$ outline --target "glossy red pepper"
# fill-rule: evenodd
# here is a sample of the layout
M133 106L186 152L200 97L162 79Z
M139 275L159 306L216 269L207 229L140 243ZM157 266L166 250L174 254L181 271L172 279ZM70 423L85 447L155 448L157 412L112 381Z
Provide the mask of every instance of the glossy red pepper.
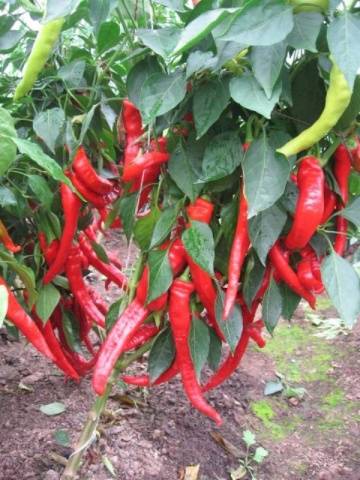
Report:
M334 158L333 172L338 185L343 205L347 204L349 199L348 186L349 178L351 170L351 158L349 152L344 144L340 144L335 153Z
M324 200L324 209L323 216L321 221L321 225L322 224L326 223L329 218L334 212L336 205L336 194L331 190L326 182L325 181Z
M169 160L170 156L168 153L157 151L150 152L146 152L137 156L130 162L125 163L122 178L123 182L129 182L141 177L143 173L146 169L154 167L158 167Z
M248 213L247 203L243 190L240 196L240 200L236 228L232 245L228 265L228 285L225 296L223 315L223 319L226 320L231 312L235 303L239 280L240 278L241 272L250 243L248 228L247 212Z
M135 350L136 349L143 345L158 334L160 330L156 325L152 324L146 324L141 326L127 342L125 347L125 351Z
M324 287L321 281L317 277L314 270L315 264L319 263L315 253L310 246L309 248L300 252L303 258L299 262L297 266L297 274L300 281L304 288L314 293L319 294L324 291ZM320 272L320 264L318 269L317 267L317 272Z
M49 265L53 263L56 257L59 246L59 242L57 239L53 239L50 244L51 245L47 245L46 237L44 232L39 232L38 236L40 248L43 255L47 264Z
M21 250L21 246L14 244L3 222L0 219L0 242L4 245L7 250L13 253L17 253Z
M76 189L85 199L85 200L93 205L97 208L103 208L110 203L109 195L101 195L94 192L87 187L81 182L80 178L75 175L71 172L66 172L67 175Z
M127 285L127 279L125 275L116 267L110 263L108 264L99 259L92 247L86 235L82 232L78 235L78 239L80 247L85 256L91 265L95 267L99 272L106 276L107 279L111 281L117 285L121 288L125 288Z
M143 134L141 114L134 104L127 99L124 99L123 103L122 118L123 126L126 134L127 140L133 140L139 138Z
M44 277L43 282L46 284L51 282L63 269L71 248L72 244L77 228L78 221L80 213L81 202L77 195L73 193L69 187L66 184L62 183L60 187L61 200L64 213L64 226L58 250L55 258Z
M92 321L104 329L105 325L105 320L103 315L96 306L88 292L87 288L82 275L81 261L77 253L77 249L72 249L66 263L66 273L72 293L84 312L89 315Z
M124 382L128 384L137 386L146 387L156 386L167 382L174 378L179 372L179 368L175 360L170 367L163 373L153 382L151 384L149 375L138 375L140 376L123 375L121 378Z
M360 172L360 140L359 136L356 136L353 140L354 145L350 149L351 160L353 167L355 171Z
M11 291L4 279L0 277L0 285L3 285L7 289L8 295L8 308L6 314L6 318L17 327L32 345L41 353L53 361L56 361L44 337L34 321L26 312L17 300L15 296Z
M307 300L311 307L315 310L316 301L315 297L308 291L303 287L298 278L296 274L291 267L282 250L278 242L270 249L269 258L271 262L278 274L282 281L288 285L290 289L291 289L300 296Z
M72 166L77 176L81 182L83 184L89 189L98 194L105 194L110 193L113 189L113 184L108 180L98 175L96 171L93 167L83 147L79 147L74 158Z
M309 241L322 221L324 210L324 173L317 158L312 156L307 156L301 160L297 176L299 191L299 195L296 206L293 224L285 240L285 246L291 250L303 248Z
M111 373L117 361L124 352L126 348L126 344L144 322L149 314L148 309L142 305L136 298L124 311L120 316L110 331L100 349L100 352L95 367L92 384L95 391L98 395L103 395Z
M173 284L170 291L169 317L175 345L176 353L176 362L178 366L186 395L194 407L220 425L222 421L220 416L213 407L208 404L202 395L201 388L197 381L196 374L192 360L188 341L190 332L191 321L190 298L195 286L191 283L178 278L174 280Z
M348 241L347 237L348 223L347 219L341 216L337 216L336 219L336 235L334 245L334 249L337 254L341 256L343 256L346 250L347 245Z

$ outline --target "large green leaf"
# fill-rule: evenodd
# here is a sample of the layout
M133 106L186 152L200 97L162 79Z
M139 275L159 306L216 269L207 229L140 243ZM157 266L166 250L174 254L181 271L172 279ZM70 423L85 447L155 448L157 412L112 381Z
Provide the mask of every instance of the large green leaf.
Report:
M149 285L147 297L146 301L148 303L157 298L163 293L167 291L170 287L173 279L171 267L169 261L168 254L168 250L158 250L150 252L148 257L149 273Z
M182 192L184 192L193 202L201 190L202 186L201 184L197 184L198 176L193 167L194 153L191 148L185 149L181 142L179 143L171 155L168 165L168 171L171 177Z
M179 206L175 205L166 209L162 211L160 216L155 226L149 248L152 248L162 243L170 233L173 226L176 220L179 210Z
M245 155L242 163L245 182L245 193L248 203L248 214L249 218L270 207L280 198L284 191L290 172L290 166L287 160L282 156L277 153L271 148L264 133L260 138L254 141Z
M139 29L136 33L144 45L148 46L152 50L159 55L165 58L169 56L174 49L177 43L181 33L180 29L176 27L167 27L163 28L154 30L150 29Z
M270 46L261 46L253 47L251 54L251 60L253 67L254 76L264 90L267 97L270 99L272 96L273 89L282 69L287 47L286 43L283 41Z
M279 320L280 316L282 312L282 296L279 288L276 283L274 279L272 279L269 287L265 294L262 305L262 318L268 331L272 334Z
M333 304L339 313L341 317L348 326L353 326L360 312L360 287L359 276L348 261L344 259L333 251L323 262L321 266L321 274L323 283L328 294Z
M342 210L341 211L341 215L349 220L356 226L360 229L360 197L358 197L353 200Z
M359 47L360 29L360 16L344 9L341 14L335 17L328 27L327 36L330 51L337 64L345 76L351 88L353 88L354 82L360 66L360 51Z
M173 361L175 356L175 348L172 335L171 329L167 328L162 332L158 335L150 351L148 365L148 370L151 382L153 382L163 373L169 368Z
M323 17L320 13L314 12L305 12L294 15L294 27L286 39L286 42L291 46L297 49L304 49L313 52L317 52L316 41L323 23Z
M272 0L263 0L255 2L248 2L247 6L237 15L234 15L235 18L227 31L220 38L252 46L259 45L265 46L272 45L281 41L288 35L293 28L293 20L292 7L280 1Z
M142 88L144 84L149 78L152 75L156 73L161 73L161 69L155 57L146 57L145 59L137 63L129 72L127 76L126 85L129 99L136 105L139 107L140 103Z
M40 318L44 323L49 319L60 300L61 296L59 291L51 284L43 285L40 290L38 298L36 302L36 312Z
M33 123L33 127L35 132L44 142L51 151L55 154L55 149L57 141L60 136L63 132L65 125L65 115L63 110L59 108L53 108L41 112L35 116Z
M203 181L214 181L225 177L234 172L241 162L243 152L239 136L236 132L229 131L213 137L205 151L202 167L204 176Z
M191 226L185 230L182 236L182 240L188 253L192 258L200 267L211 275L214 275L214 240L212 231L208 225L202 222L192 221Z
M282 86L281 82L277 82L269 99L268 98L255 77L249 74L247 74L240 77L234 77L230 82L230 93L233 100L241 105L241 106L259 113L267 118L270 118L274 107L279 100L281 92Z
M193 317L192 320L191 329L189 337L189 343L191 354L192 359L195 369L198 380L200 379L201 371L207 360L209 353L210 343L210 339L209 330L206 324L200 319Z
M0 107L0 149L1 153L0 158L0 177L5 173L16 158L16 147L9 137L15 137L17 136L14 124L14 121L9 112L3 108Z
M227 342L232 352L234 352L242 334L243 328L243 320L241 311L240 307L236 304L233 308L231 312L225 321L223 320L224 300L224 294L220 289L217 296L215 308L216 314L216 319L217 323Z

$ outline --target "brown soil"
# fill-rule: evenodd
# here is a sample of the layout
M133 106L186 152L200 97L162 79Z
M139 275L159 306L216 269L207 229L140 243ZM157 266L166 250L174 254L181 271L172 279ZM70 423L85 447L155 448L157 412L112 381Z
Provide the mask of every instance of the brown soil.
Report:
M356 328L349 336L340 335L334 340L313 340L314 327L302 320L307 313L299 309L297 321L309 335L309 343L303 340L296 347L283 355L288 364L281 363L277 352L251 348L237 373L222 386L207 397L222 415L225 424L217 429L211 422L189 407L178 380L146 392L131 388L126 391L117 388L107 407L99 429L99 435L87 454L80 476L81 480L109 480L114 478L104 465L104 457L110 461L115 471L115 478L123 480L182 480L186 466L200 464L199 480L215 480L230 479L230 473L240 465L238 457L244 457L243 431L248 429L256 434L257 442L269 451L269 455L260 466L255 466L257 480L360 480L360 390L359 383L360 361L360 328ZM29 346L13 341L3 332L0 337L0 480L58 480L63 469L61 462L70 454L94 398L88 378L79 385L67 381ZM302 401L288 400L283 396L265 397L263 391L265 382L274 378L275 371L281 368L288 377L297 379L292 385L305 387L308 393ZM56 416L47 416L39 410L39 406L59 401L65 404L66 412ZM64 430L70 434L70 446L60 446L53 435L60 430ZM256 407L263 401L275 412L274 418L264 416ZM211 435L217 431L223 439L233 445L229 452ZM309 358L314 358L314 370L309 365ZM334 312L325 309L326 316L333 316ZM299 373L293 370L294 365L299 367ZM327 361L326 371L321 370Z

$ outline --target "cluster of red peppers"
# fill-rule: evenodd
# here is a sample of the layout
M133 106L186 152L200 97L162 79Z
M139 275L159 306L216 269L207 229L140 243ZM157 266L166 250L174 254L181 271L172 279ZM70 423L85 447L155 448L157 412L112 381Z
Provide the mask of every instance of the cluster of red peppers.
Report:
M93 369L93 386L96 394L103 395L111 375L118 361L125 353L151 343L167 324L171 330L176 355L170 366L154 380L148 375L122 375L122 380L128 384L147 387L164 383L179 375L188 399L194 407L217 423L221 423L220 414L205 400L204 393L220 385L237 369L251 339L261 348L266 344L261 332L264 327L259 308L272 279L281 282L315 308L317 294L324 292L320 267L322 260L311 245L311 241L318 228L326 224L335 213L336 232L333 249L341 256L346 251L348 222L340 213L349 200L348 183L351 169L360 159L360 141L352 151L342 144L336 150L332 166L332 174L338 187L336 193L326 179L323 168L315 156L307 156L300 159L290 179L299 191L290 226L270 249L263 278L249 306L244 300L243 275L251 247L248 219L248 207L243 181L240 176L236 223L229 255L227 272L217 272L214 278L203 269L185 248L182 237L195 221L210 225L217 214L216 205L207 197L200 197L179 212L177 221L159 250L166 250L173 277L169 290L148 302L150 266L145 263L133 287L122 271L119 259L104 250L108 260L101 259L94 248L100 219L106 218L109 205L124 192L138 192L137 211L149 204L151 191L169 157L166 137L160 137L146 142L140 112L129 100L123 102L122 125L125 134L121 181L105 179L95 171L83 147L79 148L67 174L80 196L64 183L59 186L63 217L63 227L61 237L48 242L45 232L39 232L39 243L47 268L42 282L46 285L62 274L67 278L68 286L48 321L43 323L34 310L28 314L1 278L0 283L8 289L9 299L7 319L16 325L34 346L63 370L65 374L76 380ZM197 376L188 342L193 316L202 316L221 342L226 342L223 326L229 319L235 306L242 314L243 328L236 346L226 357L215 372L202 385ZM107 286L111 281L124 292L123 310L103 341L109 307L85 278L90 267L98 271L104 278ZM71 344L66 326L67 317L76 322L80 341L87 351L86 356ZM98 211L92 224L79 231L79 222L83 215L84 207L81 197L87 201L85 208ZM20 248L12 242L2 222L0 222L0 241L12 252L16 253ZM220 319L216 307L220 289L225 297ZM250 145L244 144L245 152Z

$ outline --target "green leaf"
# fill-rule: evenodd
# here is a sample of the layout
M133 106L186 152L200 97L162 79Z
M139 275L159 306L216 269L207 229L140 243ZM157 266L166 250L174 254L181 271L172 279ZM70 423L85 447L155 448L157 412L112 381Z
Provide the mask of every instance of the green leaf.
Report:
M227 106L230 96L227 84L223 79L222 81L213 79L204 84L201 84L194 94L193 105L193 109L197 138L201 138L216 121Z
M281 41L288 35L293 28L294 23L292 9L291 5L285 5L281 2L270 0L264 0L260 2L249 2L241 12L235 16L234 20L227 31L220 38L224 40L233 41L251 46L260 45L265 46L272 45Z
M198 176L194 170L193 165L194 156L191 148L185 149L181 142L179 143L171 155L168 165L168 171L171 177L183 193L189 197L193 202L203 187L201 184L194 184L198 180Z
M212 328L208 328L210 342L208 358L207 361L209 366L213 371L217 370L220 363L221 357L222 347L222 343L216 333Z
M360 16L345 9L338 16L334 17L327 30L327 38L330 51L336 63L344 75L351 89L353 88L355 79L360 66L360 50L358 45L360 36Z
M119 318L121 311L121 307L124 306L123 310L125 309L125 305L123 305L123 299L121 298L115 302L111 305L105 318L106 330L109 331L115 323L118 318Z
M321 26L323 23L323 17L320 13L314 12L303 12L293 16L294 22L294 27L286 39L287 43L294 48L307 50L311 52L317 52L316 42L320 31Z
M214 240L211 228L205 223L196 221L192 221L190 227L185 230L182 236L182 240L188 253L192 258L200 267L211 275L214 275Z
M17 138L12 138L12 140L16 145L21 153L29 157L33 161L41 167L45 169L54 179L67 184L72 189L72 185L68 178L64 174L62 169L58 163L46 154L43 151L40 146L28 140Z
M54 433L54 438L57 444L61 446L68 447L70 446L70 436L67 430L56 430Z
M286 159L277 153L271 148L264 133L260 138L254 141L246 153L242 163L245 182L245 194L248 201L248 217L250 218L262 211L270 207L280 198L284 191L290 172L290 165Z
M284 386L280 380L278 379L274 381L268 381L265 386L264 391L264 395L266 396L270 396L280 392L283 391L284 387Z
M107 264L110 264L110 261L106 252L105 248L100 244L94 241L92 241L91 244L93 250L98 258L103 262Z
M226 341L229 345L232 352L234 352L242 334L243 328L243 322L241 310L237 304L235 304L231 312L225 321L222 319L223 315L224 305L224 294L220 289L218 292L215 308L216 314L216 320L219 327L224 336Z
M262 318L269 333L272 334L279 320L280 316L282 312L282 296L279 288L276 283L272 277L269 287L264 296L262 307Z
M82 354L81 342L80 337L79 329L79 325L78 321L70 311L63 311L62 319L62 323L65 336L67 344L69 345L70 349L78 353Z
M181 29L174 27L167 27L163 28L154 30L150 29L138 29L135 34L139 37L143 44L147 46L151 49L156 53L164 58L168 57L174 49L179 39L181 33Z
M254 76L265 92L268 99L272 98L272 93L277 80L278 80L283 64L287 48L287 44L283 41L270 46L257 46L252 48L251 55L251 60L253 67Z
M171 74L159 73L152 74L144 83L141 90L139 101L139 107L144 118L144 122L148 123L156 117L164 114L168 112L178 105L183 99L186 93L186 77L183 71L178 71Z
M46 14L44 20L44 24L52 20L68 16L69 15L74 12L81 0L63 0L60 2L57 0L47 0L46 5Z
M120 204L119 215L120 215L124 231L128 241L130 240L132 234L133 228L136 218L135 214L136 210L137 202L137 193L134 193L129 195L121 197Z
M167 328L158 335L150 351L148 365L148 372L150 377L150 381L153 382L163 373L170 367L175 357L175 348L172 335L171 329Z
M44 177L42 177L39 175L30 175L28 178L29 186L35 195L42 205L46 210L50 209L53 199L53 193L48 185L48 184Z
M96 34L99 32L100 27L107 19L110 13L111 9L111 0L89 0L89 12L90 20Z
M92 106L92 107L84 116L84 120L83 120L80 134L78 142L80 144L82 144L84 140L86 134L90 126L94 116L97 106L98 108L98 103Z
M33 122L33 126L34 130L38 137L40 137L51 151L54 154L57 141L60 136L63 132L65 125L65 115L64 111L60 108L53 108L41 112L36 115Z
M243 153L241 143L237 132L228 131L230 132L221 133L212 138L205 150L202 167L204 178L201 180L205 182L221 179L233 173L240 164L242 159Z
M4 327L3 326L4 320L6 316L8 308L8 291L7 289L4 285L0 285L0 328Z
M356 227L360 228L360 197L357 197L348 204L345 208L341 210L341 216L342 216L346 218L353 223Z
M187 10L185 6L185 0L153 0L155 4L156 3L162 5L169 8L170 9L179 12L184 12Z
M250 220L249 225L249 233L252 245L263 265L266 265L266 259L269 251L279 237L287 220L287 216L285 212L275 204L273 206L261 212Z
M242 440L243 440L247 447L251 447L252 446L256 443L256 439L254 434L251 431L247 430L243 432Z
M0 186L0 205L1 207L12 206L16 206L17 204L17 200L13 192L8 188L4 186Z
M108 21L110 22L105 22L101 24L98 35L97 42L97 49L99 53L103 53L113 48L119 43L120 39L120 28L118 23L114 21Z
M36 312L40 318L43 322L45 324L52 314L59 302L61 297L60 293L55 286L50 283L42 286L39 292L39 295L36 304Z
M163 293L167 291L170 288L173 278L171 267L169 261L168 254L168 250L157 250L150 252L148 257L149 273L149 285L146 302L148 303L157 298Z
M53 416L58 415L62 413L66 410L66 406L62 403L58 402L54 402L49 404L43 405L40 406L40 411L46 415L49 416Z
M0 149L1 153L0 160L0 176L4 175L10 166L16 158L16 147L8 136L12 137L16 137L17 135L14 124L14 121L9 112L3 108L0 107Z
M210 339L209 330L206 324L200 319L193 317L192 320L190 333L189 338L189 344L191 353L191 357L195 368L197 379L200 380L201 371L207 360L209 353L210 343Z
M198 50L190 53L187 59L186 72L186 77L189 78L195 73L200 71L209 69L212 70L215 66L217 64L217 60L214 56L212 52L205 52Z
M334 306L348 327L352 327L354 324L360 312L360 284L358 275L350 263L333 251L326 257L321 266L321 275L324 286Z
M290 321L293 315L301 300L301 297L299 296L291 289L284 283L280 283L280 290L282 297L282 312L281 314L284 319Z
M155 247L162 243L167 237L170 233L173 226L177 218L179 210L179 206L175 205L168 208L162 211L154 229L150 245L150 249Z
M59 69L57 73L59 78L61 78L68 88L78 88L82 86L86 86L86 83L84 79L84 75L86 64L85 60L75 60L67 64L66 64Z
M237 9L216 9L205 12L186 25L183 29L179 40L173 53L175 55L183 52L189 49L199 42L204 38L229 15L239 10Z
M16 272L25 286L27 291L29 295L29 304L33 305L36 300L37 296L37 292L35 288L35 276L33 270L22 263L18 262L15 257L11 254L0 249L0 259L7 264L10 268Z
M150 76L156 73L161 73L161 69L158 62L155 57L148 57L143 60L139 62L129 71L126 82L126 86L129 98L133 103L139 107L141 99L141 94L143 86Z
M274 107L279 100L281 92L281 82L278 82L275 87L270 98L268 98L263 90L255 78L255 77L249 74L245 74L241 77L235 77L230 80L230 94L234 101L246 108L254 111L268 118L270 118Z
M255 462L259 464L263 462L263 461L268 455L268 451L262 447L257 447L254 454L253 459Z
M157 208L153 208L148 214L138 219L135 224L133 232L134 233L134 237L139 246L142 250L148 250L150 245L151 240L156 223L159 218L160 214L160 210Z
M258 292L264 277L265 268L260 262L257 256L252 254L247 261L245 273L243 281L243 294L246 305L250 308L257 292Z
M11 30L7 32L0 36L0 51L1 53L5 53L11 51L17 45L18 45L21 39L25 34L25 30L20 29L22 30Z

